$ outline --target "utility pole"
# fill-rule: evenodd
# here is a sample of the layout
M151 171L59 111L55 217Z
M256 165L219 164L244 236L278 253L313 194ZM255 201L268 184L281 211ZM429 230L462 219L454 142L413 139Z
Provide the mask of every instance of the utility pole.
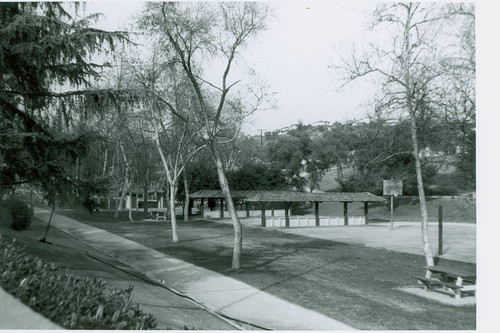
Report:
M263 145L263 129L259 129L260 131L260 144L262 148Z

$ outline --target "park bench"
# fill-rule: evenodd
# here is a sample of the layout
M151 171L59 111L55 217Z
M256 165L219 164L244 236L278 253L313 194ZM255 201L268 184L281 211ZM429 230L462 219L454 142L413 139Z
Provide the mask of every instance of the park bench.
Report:
M426 273L424 277L420 276L414 276L420 284L422 284L426 290L443 291L455 296L456 299L460 299L463 293L470 293L475 294L476 288L476 275L475 271L462 270L454 268L442 266L424 266Z
M161 218L166 221L167 219L167 211L165 210L150 210L148 214L148 218L153 219L154 219L157 221Z

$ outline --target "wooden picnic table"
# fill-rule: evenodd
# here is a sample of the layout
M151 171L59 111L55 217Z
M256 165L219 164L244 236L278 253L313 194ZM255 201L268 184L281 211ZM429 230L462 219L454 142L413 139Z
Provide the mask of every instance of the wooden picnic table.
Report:
M153 219L156 219L157 222L161 216L166 222L168 209L152 209L150 208L148 212L149 217Z
M476 288L476 272L471 270L466 270L443 266L423 266L426 270L425 277L415 276L420 283L423 284L425 289L450 292L454 295L456 299L460 299L463 293L471 293L475 294Z

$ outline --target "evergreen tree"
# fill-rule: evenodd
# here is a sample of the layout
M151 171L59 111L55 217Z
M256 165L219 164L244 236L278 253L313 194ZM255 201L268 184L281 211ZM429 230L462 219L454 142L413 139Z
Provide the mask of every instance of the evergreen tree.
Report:
M87 133L69 133L72 124L80 122L102 108L105 102L114 96L114 92L91 89L92 83L99 77L99 70L105 66L92 62L91 56L99 52L103 53L113 51L116 43L126 40L126 34L119 32L107 32L90 27L99 17L99 13L81 18L78 15L81 9L77 3L65 4L50 2L1 2L0 8L0 100L0 190L24 183L35 183L42 186L45 191L53 193L59 188L69 185L76 185L74 173L70 174L68 170L68 163L72 163L84 152L89 140L94 136ZM69 8L74 9L74 14L69 13Z

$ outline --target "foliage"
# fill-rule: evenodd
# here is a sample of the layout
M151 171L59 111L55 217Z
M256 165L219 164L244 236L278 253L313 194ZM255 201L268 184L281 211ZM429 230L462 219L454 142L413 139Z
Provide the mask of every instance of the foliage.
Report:
M10 217L12 222L11 227L15 230L24 230L28 228L31 224L31 219L33 215L32 211L28 205L22 201L14 198L0 201L0 207L6 208L10 214Z
M264 164L268 162L267 153L267 143L268 139L263 136L247 136L243 135L238 137L235 141L233 150L236 151L234 161L233 166L237 168L241 167L245 165L256 164Z
M284 189L286 186L286 181L285 177L281 171L268 165L253 163L243 164L239 169L228 172L227 176L232 189L237 190L265 190Z
M253 140L247 139L239 143L238 150L247 156L236 157L238 169L231 174L243 174L242 169L246 163L253 168L258 164L262 169L272 165L275 170L281 170L284 177L284 185L302 186L320 182L325 170L335 167L337 171L335 179L341 186L341 191L367 191L378 194L382 194L382 179L399 179L404 181L404 194L414 196L417 192L417 185L409 122L405 119L389 121L379 117L364 123L339 123L317 126L298 124L297 128L282 133L272 132L266 134L263 148L258 145L257 135ZM426 188L433 194L453 195L461 191L474 189L474 181L469 181L475 174L475 145L467 145L468 155L456 147L463 147L463 133L467 133L470 142L474 142L475 132L473 128L461 132L449 130L451 124L427 109L421 108L416 115L421 145L422 172ZM256 158L259 147L267 151L267 155ZM240 147L244 143L252 144L252 147Z
M102 210L100 206L93 198L95 196L100 196L108 193L109 185L109 177L96 177L90 178L89 174L89 178L83 179L78 181L77 187L78 195L84 207L91 213Z
M2 37L0 51L0 132L9 134L0 136L0 187L11 187L18 184L30 182L41 186L44 191L53 191L71 188L74 184L69 169L84 152L95 135L85 128L79 129L78 125L87 121L92 113L101 109L104 101L113 99L111 91L87 89L98 76L98 71L104 66L90 61L90 56L99 51L105 53L114 49L116 42L126 40L125 35L121 33L107 32L92 28L91 24L97 20L100 15L93 15L75 19L67 11L68 6L75 7L75 14L78 10L78 4L64 4L53 2L1 2L0 7L0 33ZM66 91L59 92L61 86L66 87Z
M328 127L324 125L319 125L318 131L321 133L313 139L313 150L311 159L318 165L318 169L325 170L333 166L337 166L338 174L339 179L343 177L342 171L344 165L348 163L348 158L353 148L353 139L355 127L350 123L342 124L337 122Z
M12 226L12 217L11 213L9 209L2 206L0 201L0 226L11 228Z
M56 323L68 329L154 329L156 326L154 318L149 314L145 314L138 306L131 303L132 286L124 290L107 288L105 283L100 280L88 278L81 278L65 273L56 264L48 264L33 256L26 254L21 247L4 239L0 239L0 283L5 290L13 295L27 305Z
M311 164L308 164L312 151L312 141L306 127L299 122L296 129L292 129L283 135L278 135L273 142L269 144L268 151L269 161L272 163L273 167L283 171L289 185L295 188L302 189L306 186L307 180L303 173L305 171L312 172L316 171L310 168Z
M182 177L181 184L183 184L183 177L187 177L191 194L200 190L213 189L211 190L221 189L218 180L216 167L212 162L212 158L207 150L200 152L194 160L192 160L185 172L180 176ZM180 197L184 197L184 193Z

